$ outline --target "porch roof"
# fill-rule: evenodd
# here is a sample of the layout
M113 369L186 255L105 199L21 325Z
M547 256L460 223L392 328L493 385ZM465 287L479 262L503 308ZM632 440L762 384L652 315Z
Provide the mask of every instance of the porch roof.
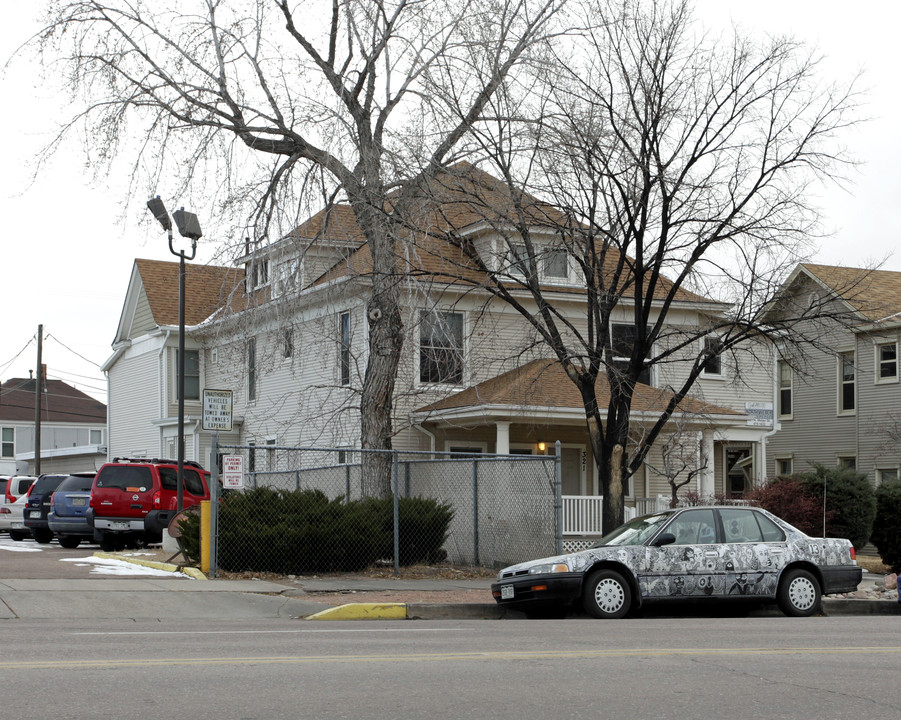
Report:
M538 359L418 409L414 413L422 422L454 418L486 419L506 415L508 419L540 415L546 421L552 418L559 420L572 419L584 420L584 404L576 386L570 379L559 362L551 359ZM697 416L699 422L734 424L741 424L747 416L742 412L708 403L690 396L680 402L679 409L686 414ZM632 415L639 420L642 416L657 417L674 395L671 391L638 383L635 389L632 405ZM596 385L597 398L602 411L608 403L610 395L608 382L605 376L600 376Z

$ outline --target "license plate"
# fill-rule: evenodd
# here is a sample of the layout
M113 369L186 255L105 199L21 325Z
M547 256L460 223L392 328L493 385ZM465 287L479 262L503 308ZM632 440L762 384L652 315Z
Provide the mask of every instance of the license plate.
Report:
M86 504L86 498L73 498L72 501L73 506L85 506Z
M514 595L514 588L511 584L507 586L501 586L501 599L513 599Z
M121 530L125 530L129 529L129 523L124 521L110 521L109 525L111 529Z
M26 512L26 516L31 517L40 516L41 511L39 510L30 510Z

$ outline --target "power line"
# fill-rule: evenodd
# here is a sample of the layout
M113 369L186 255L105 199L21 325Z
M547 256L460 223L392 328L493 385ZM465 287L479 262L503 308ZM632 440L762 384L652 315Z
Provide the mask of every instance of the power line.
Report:
M46 339L53 339L58 343L64 348L78 357L99 369L100 368L100 364L90 360L77 352L73 350L53 335L48 333L44 335Z
M0 369L0 374L5 373L6 369L15 362L32 343L36 337L36 332L26 343L14 357L5 363L3 365Z

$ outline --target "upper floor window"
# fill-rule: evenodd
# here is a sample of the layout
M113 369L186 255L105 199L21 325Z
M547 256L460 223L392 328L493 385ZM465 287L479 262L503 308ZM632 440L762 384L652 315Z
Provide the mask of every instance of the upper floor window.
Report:
M102 430L96 429L91 429L90 434L89 443L92 445L102 445Z
M612 365L621 373L625 374L628 370L631 357L636 337L636 330L633 324L611 324ZM649 385L651 384L650 367L644 367L637 378L638 382Z
M276 266L272 284L272 296L276 297L296 291L300 288L300 261L297 257L289 260L281 262Z
M294 340L293 327L282 328L281 336L282 344L282 356L284 359L288 359L292 357L294 352Z
M776 458L776 465L777 475L786 476L793 474L793 458Z
M878 365L877 370L877 382L898 381L898 359L897 342L892 343L878 344L876 347L876 356Z
M184 384L185 400L200 400L200 372L199 351L195 350L185 350L184 374ZM178 361L178 352L176 349L176 368Z
M717 338L707 337L704 340L704 351L706 358L702 367L702 372L708 376L722 376L722 362L719 354L720 346L720 342Z
M778 413L780 417L790 417L792 414L792 369L788 362L781 360L778 363L778 385L779 401Z
M854 351L848 351L838 353L838 365L839 375L838 379L839 409L839 413L854 413L856 406L856 378L855 355Z
M435 312L423 311L420 315L420 345L419 380L424 383L444 383L456 385L462 384L464 371L463 344L463 313L447 312Z
M11 427L0 428L0 457L5 458L12 458L16 455L14 451L15 445L15 428Z
M351 376L351 335L350 312L344 312L339 315L338 332L339 372L339 381L340 385L345 386L350 384Z
M268 258L261 258L257 257L252 260L250 264L246 279L247 289L251 291L269 284L269 262Z
M550 282L569 281L569 265L568 254L564 248L538 244L534 244L533 249L535 253L535 268L540 274L539 279ZM527 248L524 244L510 244L508 255L509 270L512 275L526 277L530 271L530 258Z
M544 260L543 269L546 276L556 279L567 280L569 276L568 267L568 254L564 249L556 248L550 248L544 252Z
M250 338L247 343L247 366L248 388L248 400L253 402L256 398L257 371L256 356L256 338Z

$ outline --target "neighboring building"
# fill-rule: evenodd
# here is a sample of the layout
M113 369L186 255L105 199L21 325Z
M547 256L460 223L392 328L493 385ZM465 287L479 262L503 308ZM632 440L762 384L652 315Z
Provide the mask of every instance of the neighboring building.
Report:
M828 466L843 465L858 469L876 486L885 480L898 478L901 465L901 384L899 380L899 339L901 335L901 272L805 264L799 265L784 284L782 295L796 303L835 308L836 319L817 328L818 346L795 355L785 347L778 361L774 393L777 409L777 432L768 441L768 476L806 472L815 463Z
M106 459L106 408L104 404L62 381L56 380L45 380L40 397L41 441L41 473L89 471L97 469ZM35 462L36 381L32 378L13 378L0 384L0 474L33 474Z
M348 206L338 204L320 212L278 242L262 248L250 248L236 262L242 269L188 267L186 358L191 380L186 391L186 457L208 465L210 437L200 429L198 400L201 387L234 391L235 432L220 436L220 443L343 448L360 447L358 395L367 362L367 305L371 265L369 250ZM562 443L565 494L597 495L583 411L575 389L543 347L535 345L524 317L479 288L480 275L441 234L448 227L472 241L488 263L510 256L501 235L460 197L448 197L428 218L430 233L421 233L398 262L406 334L394 403L394 446L402 450L551 454L556 440ZM105 365L110 385L110 455L174 455L176 346L177 264L137 260L131 280L111 359ZM707 464L694 488L705 494L743 490L746 482L763 474L763 435L771 429L771 361L759 362L752 352L741 369L726 360L711 364L698 383L696 396L682 406L692 411L684 429ZM571 259L554 251L554 234L536 226L535 240L547 255L542 281L554 294L559 308L577 323L587 301ZM681 367L675 363L653 370L637 394L634 416L638 421L660 407ZM680 294L670 313L671 322L696 328L727 311L727 306L686 291ZM629 499L670 494L667 481L648 464L629 487ZM629 308L625 300L613 336L629 338ZM206 281L191 280L203 271Z

